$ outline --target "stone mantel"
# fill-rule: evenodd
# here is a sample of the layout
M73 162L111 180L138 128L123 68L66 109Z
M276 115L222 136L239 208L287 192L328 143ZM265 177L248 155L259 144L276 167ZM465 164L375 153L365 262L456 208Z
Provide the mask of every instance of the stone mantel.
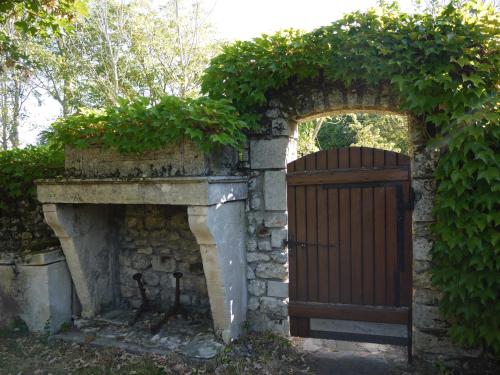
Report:
M37 191L38 199L41 203L106 204L165 204L176 205L205 206L246 199L247 195L247 178L238 176L206 176L202 177L181 177L125 179L71 179L37 180Z
M37 181L38 200L43 204L45 220L59 238L82 308L82 316L93 317L105 308L113 304L116 296L116 267L118 247L113 235L113 213L109 206L116 204L136 204L181 205L187 206L188 222L200 248L211 308L215 331L226 343L238 337L246 317L247 306L245 201L247 197L247 178L236 176L205 176L128 179L62 179Z

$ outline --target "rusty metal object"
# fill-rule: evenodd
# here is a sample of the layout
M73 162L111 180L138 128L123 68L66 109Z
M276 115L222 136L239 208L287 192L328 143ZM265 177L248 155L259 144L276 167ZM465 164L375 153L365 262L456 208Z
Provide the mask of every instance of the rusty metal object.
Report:
M155 324L151 325L151 331L153 334L157 333L166 322L172 317L176 317L178 315L182 315L183 319L187 319L187 312L181 304L180 301L180 280L183 275L181 272L175 272L173 275L176 280L175 296L174 305L168 312L164 314L162 318Z
M133 279L137 282L141 297L142 301L142 302L135 314L133 318L129 321L129 325L131 326L135 324L143 313L151 310L151 306L148 299L147 298L146 293L143 282L142 281L142 274L140 273L136 273L133 275Z

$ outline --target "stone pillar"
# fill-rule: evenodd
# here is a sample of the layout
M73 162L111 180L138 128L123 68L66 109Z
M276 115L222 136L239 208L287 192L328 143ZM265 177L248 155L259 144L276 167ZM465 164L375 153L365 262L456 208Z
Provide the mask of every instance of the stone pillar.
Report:
M439 150L428 147L425 135L424 125L410 118L410 136L413 150L412 166L412 186L415 197L415 204L413 212L413 304L412 328L413 334L413 346L415 354L420 356L451 355L465 355L465 351L452 344L447 334L448 323L443 318L439 310L439 304L441 297L441 292L431 284L431 277L432 261L430 252L434 244L434 240L431 231L431 227L435 220L433 212L436 189L436 182L433 174L439 158Z
M245 253L245 232L246 222L244 214L244 201L236 201L207 206L188 206L188 213L189 225L200 247L214 325L216 334L228 343L239 336L243 325L246 320L247 300L247 287L245 275L246 264Z
M87 318L95 316L104 306L113 304L115 295L114 289L118 285L114 279L116 274L114 270L117 259L115 255L114 243L107 238L110 234L108 208L103 205L43 204L43 209L45 218L48 224L54 230L60 241L76 291L82 306L82 316Z
M276 102L272 104L270 108L266 113L266 120L269 124L269 134L265 136L256 136L250 141L249 204L247 208L248 226L247 259L248 265L247 273L249 294L249 321L253 330L261 331L270 330L284 334L289 334L288 315L288 250L284 244L287 234L286 168L288 163L296 159L296 150L298 134L297 129L297 124L291 120L282 112L280 104Z

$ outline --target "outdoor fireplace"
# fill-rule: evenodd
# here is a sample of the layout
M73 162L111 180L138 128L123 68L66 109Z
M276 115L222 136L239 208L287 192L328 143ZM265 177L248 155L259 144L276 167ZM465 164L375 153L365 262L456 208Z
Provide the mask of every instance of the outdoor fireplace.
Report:
M81 316L91 318L103 312L118 307L139 308L142 300L134 275L140 272L148 300L165 312L174 305L175 297L175 272L182 272L180 303L193 316L212 316L214 332L226 342L237 337L246 318L247 301L245 245L245 201L247 194L246 177L222 176L148 177L135 178L73 178L38 181L38 199L42 204L47 223L53 228L61 243L82 309Z

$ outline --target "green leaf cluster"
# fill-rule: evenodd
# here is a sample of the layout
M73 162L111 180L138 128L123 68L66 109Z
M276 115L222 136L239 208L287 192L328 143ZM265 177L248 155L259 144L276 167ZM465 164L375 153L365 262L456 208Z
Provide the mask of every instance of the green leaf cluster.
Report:
M7 209L19 199L30 199L35 192L35 186L33 181L37 179L55 177L62 174L64 169L64 156L62 152L48 147L33 147L32 146L22 149L14 149L0 152L0 212Z
M382 13L374 10L365 13L355 12L328 26L307 33L291 30L225 46L222 54L214 58L202 78L202 90L214 99L227 98L242 113L256 114L252 128L258 128L259 116L270 96L297 83L318 80L347 89L354 87L390 87L399 95L401 103L400 111L412 114L436 132L432 146L441 147L442 153L435 176L438 186L435 208L437 223L433 228L436 244L432 252L434 284L443 291L442 311L451 324L450 335L465 346L484 346L500 355L500 297L499 221L500 183L498 89L500 81L499 21L498 12L491 6L474 0L460 4L453 1L435 14L404 14L391 7Z
M194 99L165 96L156 104L152 105L148 99L143 98L132 101L123 101L117 106L101 110L87 110L75 115L60 119L56 121L47 137L51 145L69 145L80 148L96 145L123 153L140 153L145 151L158 149L166 145L175 143L184 139L192 141L205 151L221 146L231 146L236 148L241 147L245 139L244 132L246 124L240 117L235 108L226 100L215 100L205 97Z

